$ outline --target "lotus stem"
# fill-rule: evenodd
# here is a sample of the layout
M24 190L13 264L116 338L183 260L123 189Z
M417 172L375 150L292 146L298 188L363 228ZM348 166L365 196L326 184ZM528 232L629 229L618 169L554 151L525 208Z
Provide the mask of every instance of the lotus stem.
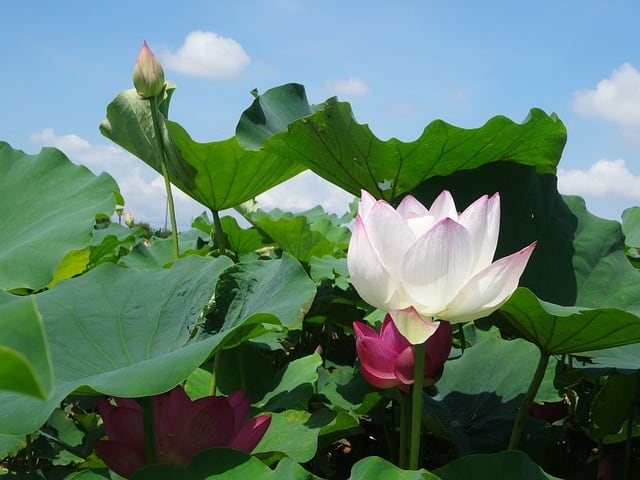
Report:
M529 416L529 412L535 397L544 378L550 357L548 353L541 352L537 366L527 391L522 401L515 420L507 449L518 449L524 427Z
M155 438L154 413L153 402L153 397L142 397L140 400L143 410L144 445L145 446L146 464L152 464L157 462L157 456Z
M408 443L410 436L411 417L410 398L408 394L400 393L399 397L400 411L400 443L398 457L398 464L400 468L407 469L409 466L408 461L409 455Z
M215 237L217 241L219 252L224 255L226 251L226 240L219 215L218 210L212 210L212 214L214 223L215 233Z
M222 354L222 350L218 350L214 355L213 365L212 370L212 375L210 384L209 395L215 395L217 386L217 375L219 370L221 359Z
M414 381L412 393L411 418L409 452L409 459L408 466L410 470L417 470L419 465L421 434L423 396L424 372L425 342L415 345L415 352Z
M167 165L167 153L160 126L158 96L150 97L150 103L152 119L155 134L161 154L160 160L162 173L164 180L167 197L167 202L171 226L171 234L173 242L173 249L174 259L178 259L180 255L179 251L178 234L174 203Z

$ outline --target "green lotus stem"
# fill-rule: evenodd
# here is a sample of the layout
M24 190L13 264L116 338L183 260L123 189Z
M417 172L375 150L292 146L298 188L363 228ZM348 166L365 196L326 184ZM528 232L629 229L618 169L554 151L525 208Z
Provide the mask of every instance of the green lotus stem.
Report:
M627 422L627 431L625 449L625 454L623 476L623 480L630 480L631 469L632 449L633 429L633 425L635 409L633 405L630 410L629 416Z
M215 353L212 370L212 375L210 384L209 395L215 395L217 386L217 375L219 370L221 359L222 354L222 350L219 350Z
M527 391L522 401L515 420L507 449L518 449L520 440L525 424L528 419L531 406L535 397L544 378L550 357L549 354L541 352L538 364Z
M412 392L411 418L409 452L409 459L408 466L410 470L417 470L419 465L421 434L424 374L425 342L415 345L415 351L414 382Z
M144 440L146 460L146 464L152 464L157 462L157 459L155 437L154 416L153 401L152 397L143 397L139 399L143 409L143 418Z
M212 210L212 214L214 223L215 233L215 237L217 240L219 251L221 254L225 254L226 250L226 241L222 227L218 211L216 210Z
M167 153L160 126L160 122L158 106L158 96L150 97L150 103L152 119L155 134L161 154L161 167L164 180L172 231L173 249L174 259L178 259L180 255L179 251L178 234L174 203L167 165Z
M399 396L400 412L400 442L398 458L398 464L401 468L406 469L409 467L408 462L409 457L408 442L410 434L409 430L411 425L411 410L409 401L411 397L401 392Z

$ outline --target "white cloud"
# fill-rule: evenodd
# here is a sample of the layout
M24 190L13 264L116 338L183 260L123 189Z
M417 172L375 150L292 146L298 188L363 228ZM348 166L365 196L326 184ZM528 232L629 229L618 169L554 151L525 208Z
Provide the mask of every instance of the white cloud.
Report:
M350 203L354 197L340 188L329 183L308 169L293 178L273 188L257 197L258 206L264 210L279 208L286 211L303 211L321 205L329 212L341 215L348 211Z
M627 167L623 159L612 160L600 159L585 170L558 170L558 190L564 194L571 194L601 198L640 201L640 177L633 174Z
M239 75L250 62L250 58L242 46L234 39L220 36L213 32L195 31L188 34L183 45L175 52L166 52L159 55L164 68L188 75L209 78L231 78Z
M370 92L370 86L363 80L357 77L352 76L345 79L331 81L327 83L328 88L332 95L342 95L353 96L364 95Z
M616 124L625 138L640 144L640 73L630 63L625 63L618 69L614 71L610 77L602 80L598 83L595 89L578 91L574 94L573 109L581 115L599 117Z
M129 153L114 145L93 145L85 139L73 134L57 135L53 129L47 128L30 135L30 139L38 145L56 147L75 163L85 165L95 174L106 172L115 179L125 200L125 212L131 212L137 221L148 222L155 227L164 227L166 207L166 195L163 178L157 172ZM200 214L205 208L174 187L173 194L180 230L189 229L192 219Z

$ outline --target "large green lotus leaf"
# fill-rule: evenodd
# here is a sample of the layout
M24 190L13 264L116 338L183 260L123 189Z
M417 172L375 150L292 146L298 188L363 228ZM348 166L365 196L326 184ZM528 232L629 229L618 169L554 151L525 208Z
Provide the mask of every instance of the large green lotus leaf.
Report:
M118 187L113 179L104 173L97 177L85 167L73 164L62 152L53 148L43 148L38 155L28 155L21 151L13 149L6 142L0 142L0 244L2 248L0 252L0 289L39 290L50 282L58 265L69 251L85 247L91 242L93 228L97 214L111 216L115 210L116 200L114 192L119 196Z
M204 451L195 456L187 468L180 468L163 465L152 465L142 469L133 476L131 480L236 480L240 479L263 480L322 480L305 470L295 461L285 458L273 470L256 458L243 452L236 450L218 448Z
M332 183L357 196L365 189L377 197L389 200L411 190L430 177L445 176L460 170L473 169L488 163L507 160L535 167L540 174L554 173L566 141L566 129L554 114L550 116L538 109L532 109L527 119L519 125L502 116L494 117L483 126L475 129L461 129L438 119L430 123L419 138L412 142L403 142L394 138L384 141L374 136L368 126L356 122L349 104L331 98L314 114L297 120L290 124L287 132L279 133L267 139L263 145L264 150L301 163Z
M604 436L620 432L624 424L629 421L629 416L632 412L639 399L640 387L640 372L637 371L633 374L613 374L608 377L594 398L590 408L588 434L592 439L601 440Z
M539 350L532 344L521 339L507 341L501 338L496 327L487 332L467 327L466 336L473 346L465 350L461 358L447 361L442 378L436 383L437 393L434 397L425 396L425 408L422 419L433 433L450 438L461 455L473 453L490 453L506 448L518 408L531 380L540 356ZM537 401L559 400L559 396L553 384L556 362L552 357L548 365L544 380L536 397Z
M567 204L579 221L575 236L574 242L575 251L573 260L579 293L575 305L598 308L619 308L640 317L640 272L629 263L624 250L624 237L620 223L596 217L587 211L583 199L579 197L564 197Z
M263 151L245 150L234 136L226 140L207 143L196 143L179 124L165 120L161 133L167 154L167 167L171 182L191 197L214 211L232 207L252 198L303 171L304 167L290 159ZM107 108L107 117L99 127L105 136L140 158L159 172L162 172L161 163L162 154L151 118L151 103L141 97L132 89L120 93ZM280 102L290 101L300 103L299 92L284 85L276 96ZM296 114L305 113L305 109L290 108L278 110L281 115L286 111L294 117L280 119L282 125L294 120ZM160 108L166 114L173 89L168 89L168 93ZM307 104L303 98L302 105Z
M353 465L351 472L350 480L368 480L372 479L381 480L440 480L440 477L423 469L417 471L403 470L386 460L376 456L370 456L362 459Z
M512 450L494 454L472 455L459 458L444 466L433 471L443 480L530 480L562 480L545 472L523 452Z
M54 377L53 393L44 401L8 392L0 392L0 432L11 434L29 433L39 427L63 398L79 389L126 397L153 395L168 390L185 378L206 359L225 334L209 336L202 340L189 342L190 331L198 321L203 308L213 293L218 275L232 263L227 258L213 259L192 256L178 262L169 270L141 271L127 269L110 264L104 264L82 276L60 282L55 288L34 297L43 318L46 339L50 348Z
M51 393L52 383L51 361L48 346L45 338L43 324L32 297L18 297L0 290L0 390L7 390L45 399Z
M541 301L529 290L519 287L500 310L506 322L522 337L537 345L543 352L553 355L568 354L632 344L640 341L640 318L633 314L620 309L610 308L593 309L578 307L565 307Z

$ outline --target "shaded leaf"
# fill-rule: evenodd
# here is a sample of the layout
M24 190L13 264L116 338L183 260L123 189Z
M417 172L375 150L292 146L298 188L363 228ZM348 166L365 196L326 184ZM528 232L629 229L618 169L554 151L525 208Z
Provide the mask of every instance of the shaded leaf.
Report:
M482 453L494 452L506 448L516 414L536 368L540 354L535 346L521 339L508 341L501 339L497 329L493 328L488 333L468 327L465 334L473 346L465 350L461 358L447 361L443 375L436 385L438 393L432 397L425 396L425 408L423 412L423 420L428 428L438 435L448 437L454 444L459 454ZM559 396L553 384L556 362L552 357L536 400L558 400Z
M416 471L403 470L386 460L376 456L372 456L361 459L352 467L350 480L367 480L371 479L384 480L440 480L440 477L423 469Z
M497 479L504 480L561 480L556 477L550 475L545 472L524 453L519 451L510 450L495 454L475 455L466 456L455 460L443 467L433 470L442 480L493 480Z
M298 464L285 458L278 465L275 470L272 470L259 460L243 452L229 449L219 448L203 451L194 457L189 466L183 469L164 465L152 465L142 469L133 476L131 480L235 480L239 479L266 480L278 480L282 479L299 480L319 480L318 478L306 471Z

